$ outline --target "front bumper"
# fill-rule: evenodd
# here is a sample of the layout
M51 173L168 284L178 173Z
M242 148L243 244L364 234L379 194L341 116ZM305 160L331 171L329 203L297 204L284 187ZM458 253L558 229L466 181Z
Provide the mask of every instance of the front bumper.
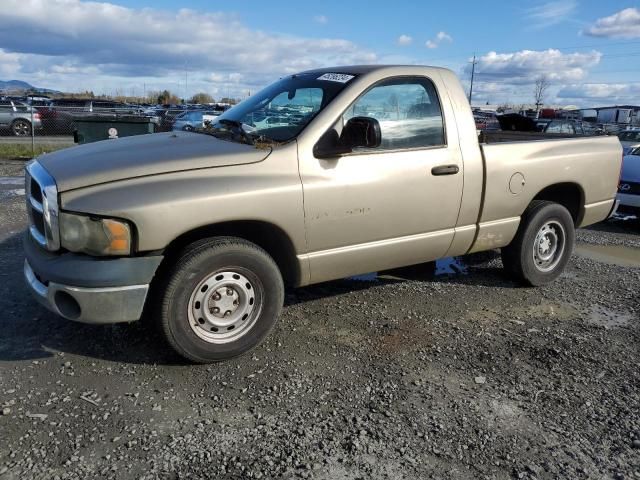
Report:
M159 256L110 259L100 259L82 255L68 254L55 255L42 250L27 236L24 240L26 258L24 265L24 274L27 285L37 300L48 309L67 319L86 323L105 324L136 321L141 317L151 281L163 257Z

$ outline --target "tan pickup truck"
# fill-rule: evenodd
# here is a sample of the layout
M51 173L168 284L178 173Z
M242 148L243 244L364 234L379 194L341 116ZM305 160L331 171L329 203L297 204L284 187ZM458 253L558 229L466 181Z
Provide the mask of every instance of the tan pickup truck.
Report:
M54 312L70 320L95 323L132 322L144 315L158 326L172 347L190 361L209 362L232 358L258 345L273 327L282 308L285 284L295 287L500 247L506 271L524 284L543 285L557 278L568 263L574 242L574 229L606 219L614 206L623 150L616 137L546 138L530 141L479 141L472 113L459 81L450 70L417 66L352 66L309 71L285 77L221 115L203 131L147 135L94 143L42 156L27 167L26 184L30 225L25 237L25 278L38 299Z

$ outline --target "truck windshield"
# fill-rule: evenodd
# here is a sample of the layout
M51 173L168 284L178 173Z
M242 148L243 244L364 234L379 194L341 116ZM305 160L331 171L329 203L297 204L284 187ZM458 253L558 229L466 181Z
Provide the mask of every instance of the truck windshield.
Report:
M325 106L353 79L355 75L321 73L299 74L284 78L274 83L225 112L214 120L212 127L207 133L218 134L223 138L231 140L239 138L280 142L286 142L296 137ZM241 135L225 135L225 132L233 131L233 128L240 129Z

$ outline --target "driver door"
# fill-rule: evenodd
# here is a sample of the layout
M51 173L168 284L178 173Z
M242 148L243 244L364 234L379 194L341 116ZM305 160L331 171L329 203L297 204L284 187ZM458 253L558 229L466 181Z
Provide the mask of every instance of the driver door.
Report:
M381 125L382 142L378 148L355 149L352 153L331 159L318 159L308 154L299 162L304 194L305 221L311 281L316 282L428 261L444 256L452 241L462 195L463 166L453 119L445 125L442 104L433 83L425 77L401 77L376 84L357 99L334 126L338 131L353 116L375 117ZM447 106L448 114L452 115L451 107Z

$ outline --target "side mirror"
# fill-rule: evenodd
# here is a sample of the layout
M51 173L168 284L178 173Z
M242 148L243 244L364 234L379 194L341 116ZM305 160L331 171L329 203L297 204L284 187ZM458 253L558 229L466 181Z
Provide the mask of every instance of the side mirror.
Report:
M322 136L314 147L313 151L315 158L334 158L352 152L353 148L359 147L374 148L378 147L381 143L381 132L379 123L376 119L368 117L353 117L347 122L340 137L335 130L331 129Z
M352 151L351 147L342 144L339 135L335 129L331 128L322 136L313 148L314 157L323 159L328 158L334 158L351 152Z
M342 132L341 139L341 143L348 145L352 148L360 147L371 148L379 147L381 143L381 130L379 122L375 118L359 116L349 119Z

